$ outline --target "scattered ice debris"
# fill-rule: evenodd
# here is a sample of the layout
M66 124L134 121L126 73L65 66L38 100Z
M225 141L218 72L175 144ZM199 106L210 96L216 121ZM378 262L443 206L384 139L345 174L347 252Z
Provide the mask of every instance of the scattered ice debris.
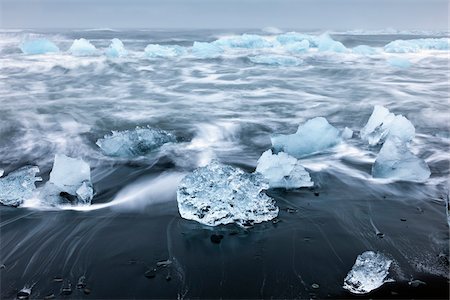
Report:
M236 223L242 226L251 226L252 224L271 220L277 216L279 210L274 200L265 194L264 190L268 189L269 185L261 174L252 174L246 173L240 169L214 161L204 167L198 168L183 178L177 190L177 197L179 212L183 218L196 221L203 224L211 226L216 226L222 224Z
M48 53L59 52L59 48L52 42L46 39L36 39L32 40L28 40L21 43L20 47L21 51L25 54L43 54Z
M199 58L216 58L222 55L223 51L223 49L219 46L215 44L211 43L203 42L194 42L194 43L191 50L193 55Z
M392 113L386 108L382 106L375 105L372 113L367 123L360 132L362 139L367 141L371 145L382 144L388 136L396 136L407 143L415 137L415 129L411 122L402 115L396 115Z
M307 52L310 47L310 43L308 40L304 39L304 40L297 42L291 43L286 45L285 47L288 52L296 54L300 53Z
M318 37L318 50L321 51L343 53L348 51L348 50L341 42L333 40L328 34L324 34Z
M341 138L346 140L347 139L351 139L353 136L353 130L349 129L351 128L345 127L341 134Z
M212 44L222 47L235 48L247 48L251 49L264 48L272 47L273 46L271 42L261 36L252 34L242 34L244 35L229 37L221 38L213 42Z
M384 46L385 52L394 53L415 53L424 50L450 50L450 38L426 38L422 39L400 40L393 41Z
M146 56L152 58L156 58L175 57L181 55L185 53L185 48L177 45L164 45L154 44L150 44L148 45L147 45L144 51Z
M337 145L341 140L340 131L328 123L328 122L323 116L308 120L305 124L299 126L297 131L295 134L285 135L279 135L271 137L272 145L277 152L282 151L287 153L297 158L300 158L326 149Z
M273 54L271 55L261 55L250 57L249 58L251 62L258 64L276 65L283 66L296 66L301 64L302 60L298 58L290 56L278 55Z
M34 192L36 187L34 182L43 180L39 177L36 177L36 174L39 173L39 168L36 166L26 166L9 173L7 176L3 177L0 176L0 203L4 205L13 206L17 206L22 205L23 201L34 197Z
M392 260L386 258L383 254L370 251L366 251L357 257L356 261L350 272L349 272L344 280L343 288L355 294L366 294L378 288L390 280L385 278L389 275L389 270Z
M366 45L361 45L354 47L352 50L352 52L356 54L368 56L366 55L372 55L377 54L378 50L374 48Z
M97 50L95 46L93 45L87 40L83 38L75 39L69 50L69 53L76 56L88 56L97 54Z
M124 45L120 39L115 38L111 40L111 42L110 46L106 49L105 54L109 57L113 58L122 57L126 56L128 53L124 46Z
M273 154L271 150L266 150L261 156L258 161L256 172L261 173L269 182L270 188L284 188L289 189L314 186L312 181L309 174L297 159L283 152L279 152L278 154Z
M429 177L431 173L427 163L413 154L408 148L408 144L395 136L393 137L389 137L384 143L372 167L372 176L376 178L388 178L398 180L422 182L426 181Z
M286 45L301 42L305 40L309 41L310 47L317 47L318 45L317 37L306 34L299 33L295 32L289 32L287 33L278 35L276 38L277 42L281 44L282 45Z
M109 156L120 157L133 157L145 155L157 149L166 143L175 142L176 140L175 136L168 132L159 129L155 129L148 127L140 128L142 127L137 127L133 130L117 131L112 131L112 134L103 136L104 138L97 140L96 144L100 147L105 154Z
M387 62L390 66L398 68L408 68L411 66L411 62L408 59L399 57L391 57L387 59Z

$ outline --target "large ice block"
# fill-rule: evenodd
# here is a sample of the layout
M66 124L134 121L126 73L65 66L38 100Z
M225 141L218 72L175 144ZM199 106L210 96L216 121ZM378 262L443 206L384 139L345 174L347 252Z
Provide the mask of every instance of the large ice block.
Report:
M115 38L111 40L111 42L110 46L106 49L105 54L109 57L113 58L122 57L126 56L128 53L124 46L124 45L120 39Z
M29 40L25 41L20 44L20 48L24 54L42 54L55 52L59 52L59 48L52 42L46 39L35 39L33 40Z
M305 124L299 126L297 132L294 134L273 136L271 139L273 147L277 152L282 151L287 153L297 158L300 158L327 149L336 145L341 141L340 131L328 123L328 122L323 116L308 120Z
M184 177L178 187L177 194L178 207L180 213L183 218L196 221L203 224L211 226L216 226L222 224L236 223L242 226L250 225L270 220L277 216L279 210L274 200L265 194L264 190L268 189L269 185L261 174L252 174L246 173L240 169L214 161L204 167L201 167Z
M43 180L39 177L36 177L36 174L39 173L39 168L36 166L25 166L9 173L9 174L3 177L2 178L3 172L1 172L0 179L0 203L4 205L13 206L17 206L21 205L24 201L28 199L33 198L35 189L36 189L35 182Z
M90 43L89 41L83 38L81 38L73 41L73 43L70 48L69 51L72 55L79 56L88 56L97 54L97 50L95 46Z
M212 43L202 42L194 42L194 43L191 50L193 55L199 58L216 58L222 55L223 51L222 47Z
M309 174L297 159L283 152L279 152L278 154L273 154L271 150L266 150L261 156L258 161L256 172L260 173L268 180L270 188L283 188L290 189L313 186L314 183L312 182Z

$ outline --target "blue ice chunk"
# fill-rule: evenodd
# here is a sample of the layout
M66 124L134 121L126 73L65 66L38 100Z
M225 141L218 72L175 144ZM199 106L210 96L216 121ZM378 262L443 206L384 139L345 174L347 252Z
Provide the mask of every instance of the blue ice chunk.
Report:
M46 39L34 39L36 40L31 40L25 41L21 43L20 48L24 54L43 54L48 53L59 52L59 48L52 42Z
M198 168L183 178L178 186L177 195L178 208L182 218L195 221L210 226L214 226L233 223L243 226L259 223L273 219L278 215L279 209L272 198L265 194L265 190L270 187L264 177L258 173L249 174L240 169L214 161L204 167Z
M194 42L194 43L191 50L193 55L199 58L216 58L222 55L223 51L223 49L219 46L215 44L211 43L203 42Z
M376 48L365 45L361 45L354 47L352 50L353 53L361 55L373 55L378 53L377 49Z
M297 42L291 43L286 45L285 47L288 52L295 53L300 53L307 52L310 47L310 43L308 40L304 39L304 40Z
M142 128L137 126L135 130L114 131L109 135L105 135L105 137L97 141L96 143L106 155L118 157L133 157L145 155L157 149L166 143L175 142L176 140L175 136L168 132L158 129L147 127Z
M36 174L39 173L39 168L36 166L26 166L9 173L7 176L3 177L0 176L0 203L4 205L13 206L17 206L21 205L24 201L29 199L33 197L35 189L36 189L35 182L43 180L39 177L36 177Z
M123 57L127 55L128 53L124 46L124 45L121 40L115 38L111 40L111 42L110 46L106 49L105 54L109 57L114 58L119 57Z
M288 33L277 35L276 40L282 45L286 45L304 41L305 40L309 41L309 46L312 47L317 47L318 45L318 41L317 37L311 35L294 32L288 32Z
M394 53L414 53L418 52L422 50L450 50L450 38L426 38L424 39L398 40L393 41L384 46L385 52Z
M398 68L408 68L411 66L411 62L408 59L400 57L391 57L387 59L387 62L390 66Z
M97 50L95 46L93 45L87 40L83 38L75 39L69 50L69 53L76 56L88 56L97 54Z
M302 60L298 58L295 57L282 55L269 54L267 55L261 55L250 57L249 58L251 62L258 64L276 65L281 66L296 66L301 64Z
M251 49L260 48L266 48L274 46L271 42L262 37L258 35L250 34L242 34L244 35L231 37L221 38L213 42L213 44L221 47L238 48L247 48Z
M348 50L341 42L333 40L328 34L324 34L318 37L318 50L324 52L322 51L329 52L334 52L341 53L348 52Z
M148 45L147 45L144 51L146 56L152 58L177 57L175 56L178 56L183 55L186 51L184 47L177 45L164 45L154 44L150 44Z
M277 152L282 151L287 153L297 158L303 157L325 150L338 144L341 140L340 131L328 123L328 122L323 116L308 120L305 124L299 126L297 132L294 134L273 136L271 139L273 147Z

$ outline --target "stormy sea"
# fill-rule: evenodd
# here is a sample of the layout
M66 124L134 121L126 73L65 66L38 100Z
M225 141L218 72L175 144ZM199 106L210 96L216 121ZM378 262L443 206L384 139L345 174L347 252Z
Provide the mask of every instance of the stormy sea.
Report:
M449 161L450 157L449 108L449 60L450 42L448 32L408 31L317 31L265 29L261 30L114 30L106 28L91 30L0 30L0 298L5 299L163 299L188 298L227 299L274 298L449 298Z

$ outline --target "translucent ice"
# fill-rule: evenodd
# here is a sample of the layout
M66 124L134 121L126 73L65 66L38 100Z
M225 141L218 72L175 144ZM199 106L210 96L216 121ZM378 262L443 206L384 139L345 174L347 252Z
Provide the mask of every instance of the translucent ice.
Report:
M272 43L267 40L259 35L249 34L244 34L240 36L221 38L213 42L213 44L219 46L223 47L236 48L263 48L272 47Z
M300 53L307 52L310 46L310 42L308 40L304 39L304 40L297 42L291 43L286 45L285 47L288 52L295 53Z
M318 43L317 42L317 37L311 36L311 35L294 32L288 32L288 33L277 35L276 40L282 45L286 45L301 42L304 40L308 41L311 47L317 47Z
M62 192L64 192L74 196L79 196L77 199L83 203L90 203L93 195L90 172L90 166L81 159L72 158L60 154L56 154L52 170L50 173L50 177L49 182L55 185ZM90 194L88 191L88 186L90 189Z
M278 55L273 54L271 55L261 55L250 57L249 58L251 62L259 64L275 65L284 66L296 66L301 64L302 60L298 58L290 56Z
M192 54L197 57L200 58L216 58L222 55L223 51L223 49L219 46L215 44L211 43L203 42L194 42L193 46L192 47Z
M395 115L383 106L375 105L372 114L367 123L361 131L361 138L367 141L371 145L382 144L388 136L395 136L406 142L411 141L415 135L415 129L411 122L402 115Z
M22 201L29 199L33 197L34 190L36 189L35 182L43 180L39 177L36 177L36 174L39 173L39 168L36 166L26 166L19 169L9 173L7 176L0 178L0 201L3 205L14 206L18 206L24 202Z
M141 128L140 126L133 130L117 131L112 131L112 134L103 136L105 137L98 140L96 143L103 151L106 155L120 157L133 157L147 154L163 145L163 144L176 141L175 136L165 131L148 127Z
M320 51L333 52L343 53L348 51L347 49L341 42L333 40L328 34L322 34L318 39L318 50Z
M44 39L34 39L36 40L31 40L25 41L21 43L20 48L24 54L42 54L55 52L59 52L59 48L52 42L48 40Z
M106 49L105 54L109 57L123 57L127 55L127 51L124 47L124 45L121 40L115 38L111 40L111 42L110 46Z
M343 288L355 294L366 294L378 288L390 280L386 279L389 273L389 269L392 261L380 253L376 253L372 251L366 251L357 257L355 264L345 278Z
M351 139L353 136L353 130L349 129L351 128L345 127L341 134L341 137L344 139Z
M177 45L164 45L154 44L150 44L148 45L147 45L144 51L145 51L146 56L151 58L164 57L175 57L181 55L185 53L185 48Z
M297 159L283 152L279 152L278 154L273 154L271 150L266 150L261 156L258 161L256 172L261 173L269 182L269 186L272 188L284 188L289 189L314 186L309 174L304 168Z
M236 168L214 161L204 167L201 167L184 177L178 187L177 194L178 207L180 213L183 218L196 221L205 225L214 226L222 224L236 223L243 226L270 220L277 216L279 210L273 199L266 195L264 192L269 186L261 174L250 174Z
M413 53L418 52L422 50L450 50L450 38L426 38L424 39L399 40L393 41L384 46L384 51L392 53Z
M427 163L413 154L408 148L408 144L404 141L395 136L390 136L384 143L372 167L372 176L376 178L387 178L397 180L423 182L427 180L431 173Z
M277 152L283 151L295 157L299 158L321 151L334 146L341 141L340 131L328 123L328 122L323 116L308 120L305 124L299 126L296 134L272 136L271 140L274 148Z
M408 68L411 66L411 62L408 59L399 57L392 57L387 59L387 63L391 66L398 68Z
M352 50L353 53L361 55L372 55L377 54L378 50L374 48L366 45L361 45L354 47Z
M97 50L95 46L93 45L87 40L83 38L82 38L74 40L74 41L69 50L69 51L72 55L79 56L86 56L93 55L97 54Z

